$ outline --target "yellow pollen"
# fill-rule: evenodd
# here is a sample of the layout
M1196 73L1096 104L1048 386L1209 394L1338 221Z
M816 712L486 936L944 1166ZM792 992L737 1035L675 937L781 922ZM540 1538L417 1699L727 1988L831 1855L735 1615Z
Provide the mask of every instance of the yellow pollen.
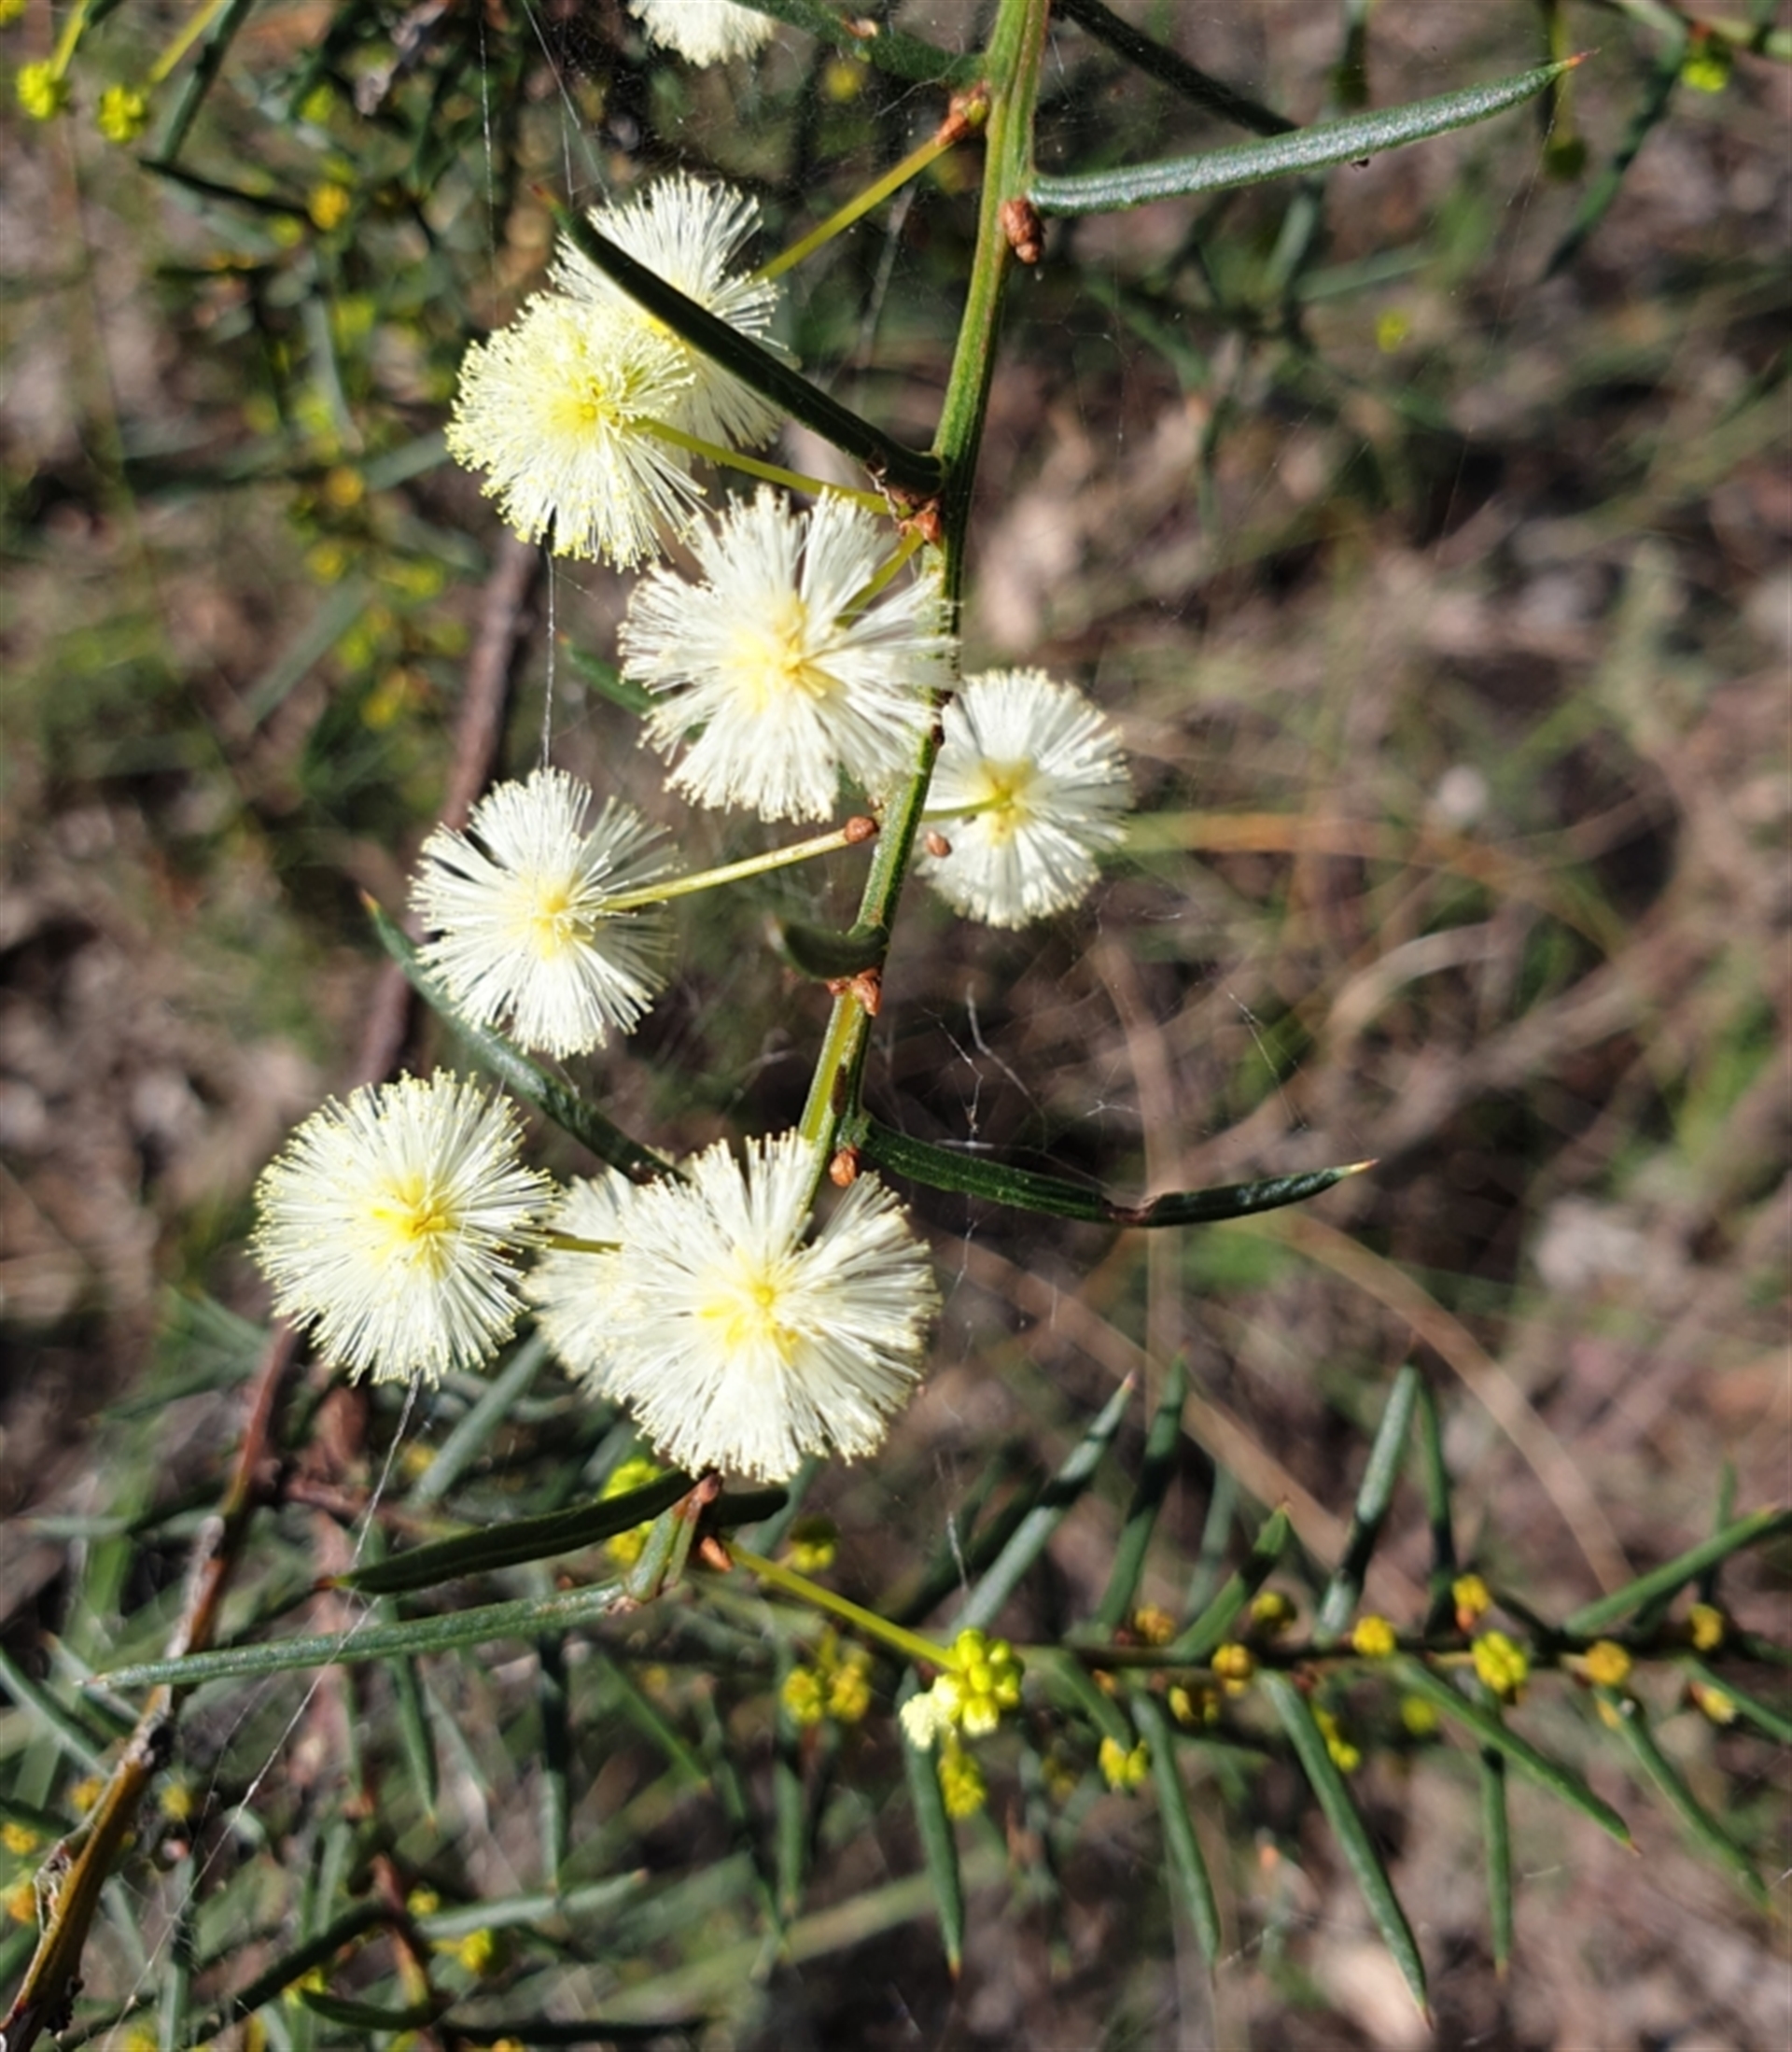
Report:
M730 1351L761 1351L768 1348L782 1360L788 1363L798 1334L777 1315L782 1293L778 1279L739 1259L734 1274L717 1278L715 1290L698 1314L715 1328L719 1343Z
M727 663L746 710L754 714L763 713L777 702L797 693L819 701L837 689L837 680L807 653L811 630L808 607L796 593L785 593L768 610L764 620L738 627L730 639Z
M999 846L1009 841L1028 823L1030 814L1027 798L1037 775L1034 764L1025 760L1009 763L983 762L980 766L982 792L972 808L987 822L988 839Z
M438 1274L445 1268L449 1252L446 1242L455 1230L455 1222L441 1196L422 1175L414 1173L388 1185L385 1192L370 1206L369 1217L379 1237L382 1253L387 1261L419 1265Z
M538 883L531 892L524 917L530 949L542 961L553 961L567 950L578 937L581 922L570 913L571 892L563 880Z

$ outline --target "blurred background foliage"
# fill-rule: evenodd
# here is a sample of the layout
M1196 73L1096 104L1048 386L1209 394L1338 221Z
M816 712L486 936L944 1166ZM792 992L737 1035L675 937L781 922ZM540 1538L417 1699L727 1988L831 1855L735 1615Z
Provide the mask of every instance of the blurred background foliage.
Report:
M1659 5L1122 10L1262 105L1302 122L1519 70L1569 47L1600 47L1547 106L1310 181L1061 225L1011 292L973 526L966 667L1032 662L1085 682L1123 724L1142 810L1126 860L1077 917L1016 936L955 923L917 896L898 933L869 1095L904 1128L1129 1192L1378 1158L1310 1209L1198 1232L1114 1235L919 1191L948 1295L935 1369L883 1456L809 1496L840 1533L831 1581L863 1601L956 1587L978 1520L999 1522L1087 1431L1119 1376L1184 1356L1195 1390L1140 1598L1182 1616L1210 1594L1278 1502L1303 1506L1278 1582L1309 1619L1393 1376L1417 1359L1437 1391L1462 1561L1561 1618L1738 1511L1785 1497L1792 1423L1786 1370L1788 435L1785 22L1770 9L1711 33ZM216 1499L262 1304L240 1253L254 1174L292 1119L352 1074L378 972L359 891L399 904L409 858L443 804L481 633L515 655L498 763L558 759L665 816L623 715L594 689L627 594L592 566L519 566L440 425L466 342L539 284L552 235L542 190L613 195L674 164L746 184L792 238L932 129L939 90L787 31L759 65L699 74L651 49L617 2L208 8L121 146L95 126L196 20L179 8L94 6L56 119L9 104L0 200L5 260L0 875L6 1709L14 1880L115 1735L104 1697L59 1730L41 1694L161 1647L202 1510ZM1151 1792L1121 1791L1038 1731L991 1758L990 1808L962 1832L970 1923L956 1982L946 1974L881 1671L864 1723L801 1751L772 1696L790 1615L646 1611L636 1629L490 1661L452 1653L197 1696L133 1862L111 1886L81 2016L198 2018L301 1940L396 1890L438 1989L494 1991L493 2012L718 2018L721 2043L1400 2045L1425 2042L1336 1847L1262 1732L1188 1750L1225 1947L1211 1991L1184 1927ZM1418 1929L1443 2043L1785 2043L1782 1938L1604 1743L1590 1691L1539 1685L1526 1728L1617 1803L1649 1857L1628 1861L1584 1820L1515 1783L1516 1967L1492 1970L1473 1754L1407 1725L1385 1687L1351 1693L1351 1780ZM590 1495L629 1436L526 1355L484 1410L456 1381L412 1409L315 1382L293 1398L282 1445L295 1479L249 1553L231 1632L346 1560L346 1529L387 1474L394 1539ZM750 907L703 901L653 1015L577 1079L667 1149L792 1120L822 1013L741 921L850 916L852 882L784 878ZM787 339L838 395L903 435L931 435L974 226L975 153L964 151L790 281ZM1069 21L1055 32L1043 169L1083 169L1235 139ZM1789 1866L1785 1751L1747 1721L1719 1725L1671 1665L1647 1684L1661 1748L1762 1872ZM1141 1400L1002 1617L1017 1639L1086 1620L1107 1583L1152 1404ZM317 1992L266 2012L278 2042L398 2043L327 2010L411 1992L403 1952L372 1945ZM1369 1595L1416 1625L1434 1563L1417 1469L1392 1498ZM1738 1630L1786 1635L1784 1537L1726 1570ZM777 1900L780 1777L812 1799L801 1904ZM0 42L12 74L51 58L69 16L27 5ZM914 0L900 25L950 51L975 46L976 17L952 0ZM735 852L742 830L679 822L693 850Z

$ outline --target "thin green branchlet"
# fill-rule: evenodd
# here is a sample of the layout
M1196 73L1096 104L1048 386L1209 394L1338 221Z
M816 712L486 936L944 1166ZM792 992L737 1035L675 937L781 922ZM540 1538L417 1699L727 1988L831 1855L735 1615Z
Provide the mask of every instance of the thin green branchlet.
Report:
M700 804L746 807L767 820L824 818L855 785L884 815L863 903L891 912L918 830L944 716L941 807L928 821L928 878L958 908L995 924L1015 924L1073 906L1096 881L1098 854L1114 846L1129 784L1111 727L1071 688L1028 671L973 680L959 693L946 594L959 581L968 495L958 491L959 526L935 547L868 508L869 494L825 495L802 513L765 485L710 523L694 520L693 455L766 440L777 415L567 245L516 322L469 352L449 435L452 453L479 469L519 533L629 568L682 535L699 576L657 565L636 586L618 639L623 678L653 695L643 738L669 760L668 790ZM677 1177L641 1187L613 1174L553 1197L538 1185L503 1256L499 1313L452 1333L451 1300L439 1287L430 1361L476 1359L525 1295L567 1370L630 1411L667 1461L777 1480L811 1453L869 1454L918 1379L937 1296L923 1250L891 1193L835 1152L807 1117L796 1132L692 1158ZM434 935L421 958L468 1019L561 1059L635 1028L672 971L671 898L867 838L868 821L695 878L673 871L662 829L548 766L489 794L461 831L439 829L424 848L412 907ZM710 314L768 344L781 262L753 274L738 266L756 212L743 194L676 176L590 217L598 233ZM370 1281L353 1345L302 1293L302 1249L268 1220L258 1243L279 1285L357 1373L416 1370L416 1349L382 1358L375 1340L399 1322ZM835 1108L850 1109L876 977L861 973L842 989L817 1065ZM958 395L988 368L961 346L943 451L959 485L973 460L975 415ZM908 176L989 114L991 148L1017 165L1001 91L956 108ZM978 276L1001 273L1000 218L986 204ZM1016 45L1011 95L1032 91ZM994 300L984 293L982 350L992 344ZM1041 10L1023 49L1036 77ZM381 1131L383 1101L372 1100L361 1123ZM830 1169L843 1190L817 1211Z

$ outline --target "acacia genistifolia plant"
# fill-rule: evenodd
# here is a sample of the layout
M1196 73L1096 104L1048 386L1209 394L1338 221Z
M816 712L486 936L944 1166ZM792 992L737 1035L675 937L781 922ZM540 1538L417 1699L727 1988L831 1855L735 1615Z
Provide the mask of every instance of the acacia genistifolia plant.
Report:
M637 109L728 82L746 120L786 121L751 81L774 44L808 49L818 105L873 77L932 126L888 172L772 253L746 186L640 158L600 204L554 184L527 142L527 30L343 7L277 87L292 123L336 138L308 191L194 169L185 153L253 0L204 7L147 74L99 97L104 132L134 143L172 92L147 166L190 197L250 210L373 294L413 289L375 274L380 238L407 208L436 274L483 255L430 215L431 194L478 163L489 211L552 220L553 253L511 317L470 343L415 298L418 329L459 355L444 443L525 544L628 577L615 646L567 651L615 732L665 770L651 809L542 758L429 834L403 904L368 907L380 945L450 1035L457 1065L366 1077L304 1121L259 1180L252 1248L282 1319L259 1353L254 1410L221 1496L93 1528L84 1609L108 1621L50 1676L0 1675L26 1733L4 1824L30 1908L0 1956L18 1975L6 2052L73 2026L72 2043L548 2045L738 2026L777 1966L929 1918L954 1973L966 1951L968 1889L1048 1905L1094 1804L1115 1792L1155 1806L1168 1911L1211 1970L1238 1947L1226 1819L1278 1776L1327 1831L1416 2005L1427 2009L1425 1961L1355 1777L1367 1753L1467 1760L1480 1785L1490 1946L1503 1966L1512 1947L1514 1777L1628 1845L1629 1826L1576 1758L1527 1730L1527 1696L1578 1704L1589 1737L1639 1772L1750 1902L1765 1900L1750 1859L1658 1737L1644 1671L1677 1677L1705 1715L1786 1739L1786 1720L1722 1665L1772 1651L1732 1625L1716 1582L1726 1561L1788 1530L1785 1511L1725 1516L1707 1543L1552 1621L1460 1557L1437 1395L1411 1364L1387 1388L1340 1552L1320 1560L1298 1509L1267 1502L1232 1547L1230 1489L1178 1609L1141 1595L1187 1437L1226 1464L1183 1360L1151 1358L1081 1425L1053 1470L1015 1478L993 1445L987 1485L926 1559L848 1598L812 1497L843 1462L872 1463L928 1372L944 1296L913 1193L959 1192L993 1211L1171 1235L1299 1203L1369 1166L1353 1162L1140 1199L914 1134L879 1117L870 1051L903 989L899 908L917 892L995 936L1074 912L1124 861L1142 787L1121 745L1126 713L1035 664L962 673L966 568L1007 294L1053 252L1054 223L1287 179L1313 201L1329 173L1564 91L1574 58L1395 107L1365 108L1359 17L1323 120L1297 127L1086 0L1000 0L967 49L810 0L636 0L604 12ZM775 948L807 1084L792 1123L680 1151L606 1103L588 1058L642 1030L678 974L683 912L700 893L742 954ZM898 435L788 346L783 290L821 251L918 190L975 208L931 435ZM1246 139L1171 157L1042 172L1036 146L1053 30L1082 35ZM1002 1636L1012 1601L1077 1506L1129 1462L1100 1597L1038 1641ZM306 1467L333 1390L366 1384L393 1403L387 1470L357 1497ZM268 1678L323 1674L339 1690L345 1772L267 1807L298 1719ZM1405 1614L1365 1605L1379 1538L1409 1463L1430 1514L1430 1581ZM94 6L18 82L30 113L64 112L106 9ZM764 880L815 863L858 892L849 921L764 916ZM867 1817L897 1804L913 1868L868 1881L845 1855ZM704 813L763 822L755 848L708 866L686 857ZM588 1830L592 1792L623 1751L648 1763L624 1810ZM184 1584L130 1581L133 1546L191 1538ZM166 1876L167 1928L137 1929L127 1878L151 1858ZM430 430L366 457L388 478L443 459ZM777 459L791 426L840 458L825 479ZM340 1557L318 1562L294 1507L341 1516ZM486 1859L466 1857L455 1820L501 1801ZM721 1933L707 1955L668 1942L705 1918ZM455 1420L419 1465L405 1428ZM311 508L357 505L332 466ZM245 1335L217 1314L208 1342L242 1355ZM555 1130L594 1159L570 1174Z

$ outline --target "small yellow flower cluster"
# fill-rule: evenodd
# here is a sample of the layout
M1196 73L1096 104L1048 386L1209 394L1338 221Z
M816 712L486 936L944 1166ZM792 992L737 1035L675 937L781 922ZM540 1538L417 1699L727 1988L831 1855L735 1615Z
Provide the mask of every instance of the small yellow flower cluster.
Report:
M1391 1657L1397 1649L1397 1637L1393 1627L1387 1619L1373 1613L1365 1613L1355 1624L1351 1637L1352 1650L1364 1658L1379 1660Z
M1174 1685L1168 1690L1167 1699L1171 1714L1184 1726L1211 1725L1219 1721L1223 1707L1220 1693L1209 1688Z
M1278 1590L1266 1590L1253 1598L1249 1609L1250 1627L1253 1635L1265 1638L1278 1637L1288 1629L1296 1617L1296 1606L1287 1595Z
M786 1680L780 1696L786 1711L800 1727L810 1728L830 1718L841 1724L856 1724L863 1720L871 1702L870 1672L872 1657L863 1647L850 1643L843 1644L831 1631L820 1638L813 1665L794 1666Z
M191 1821L199 1808L199 1794L192 1783L177 1777L170 1777L161 1786L158 1798L158 1807L162 1817L175 1825L183 1825Z
M1688 1694L1697 1707L1710 1722L1721 1727L1733 1723L1738 1716L1738 1707L1734 1699L1727 1691L1696 1680L1688 1683Z
M1491 1608L1492 1598L1487 1583L1478 1574L1469 1573L1457 1578L1450 1587L1458 1628L1469 1633L1481 1617Z
M832 1520L821 1516L810 1516L797 1520L791 1528L789 1544L785 1556L786 1564L796 1572L810 1577L824 1573L833 1566L838 1550L838 1529Z
M1131 1792L1142 1785L1150 1772L1150 1751L1147 1742L1141 1740L1128 1750L1113 1736L1104 1736L1099 1745L1098 1763L1101 1773L1109 1787L1117 1792Z
M104 139L122 146L135 140L148 125L149 103L147 94L137 89L116 83L102 94L96 113L96 126Z
M490 1978L501 1970L508 1958L502 1937L490 1928L481 1927L442 1947L475 1978Z
M634 1455L619 1464L608 1478L600 1493L600 1500L609 1500L631 1493L660 1478L665 1471L661 1465L647 1456ZM648 1521L609 1538L604 1548L607 1557L619 1567L627 1568L637 1565L643 1552L652 1525Z
M952 1648L953 1665L933 1686L952 1722L972 1737L987 1736L996 1729L1002 1712L1019 1708L1023 1666L1006 1640L991 1640L981 1630L968 1629L959 1634Z
M1210 1661L1212 1671L1222 1681L1228 1694L1239 1694L1248 1687L1257 1671L1256 1656L1248 1646L1233 1641L1224 1643L1215 1650Z
M1315 1706L1312 1716L1325 1741L1327 1752L1341 1773L1348 1774L1355 1772L1362 1764L1362 1750L1343 1735L1337 1717L1330 1710Z
M354 197L347 188L334 181L325 180L315 186L307 197L307 211L314 226L322 232L329 233L341 227L350 215Z
M1726 1631L1725 1614L1715 1606L1707 1603L1695 1603L1689 1609L1687 1622L1687 1636L1694 1649L1702 1653L1714 1652L1722 1645Z
M1483 1685L1505 1702L1519 1701L1530 1674L1529 1659L1520 1648L1505 1634L1493 1629L1475 1638L1471 1650L1474 1667Z
M1142 1606L1134 1613L1131 1623L1132 1635L1141 1646L1161 1647L1168 1644L1175 1635L1175 1621L1169 1613L1157 1606Z
M15 90L19 105L25 115L34 120L49 121L67 106L71 94L69 82L51 61L40 61L22 65L16 76Z
M953 1736L949 1736L940 1752L936 1769L947 1815L955 1820L961 1820L977 1813L986 1804L988 1785L974 1756Z
M1003 1711L1019 1708L1023 1666L1009 1642L990 1639L983 1631L970 1627L957 1635L945 1666L930 1689L910 1698L900 1713L905 1734L917 1750L929 1750L936 1741L959 1730L974 1739L994 1733Z
M38 1849L42 1843L42 1834L32 1827L15 1820L9 1819L0 1825L0 1848L21 1859L26 1858Z
M1579 1660L1580 1671L1589 1683L1601 1688L1620 1689L1627 1683L1633 1667L1632 1656L1627 1649L1614 1640L1600 1639L1585 1650Z
M1401 1697L1400 1713L1403 1726L1410 1736L1422 1739L1434 1736L1439 1727L1440 1718L1436 1708L1426 1698L1411 1694Z

